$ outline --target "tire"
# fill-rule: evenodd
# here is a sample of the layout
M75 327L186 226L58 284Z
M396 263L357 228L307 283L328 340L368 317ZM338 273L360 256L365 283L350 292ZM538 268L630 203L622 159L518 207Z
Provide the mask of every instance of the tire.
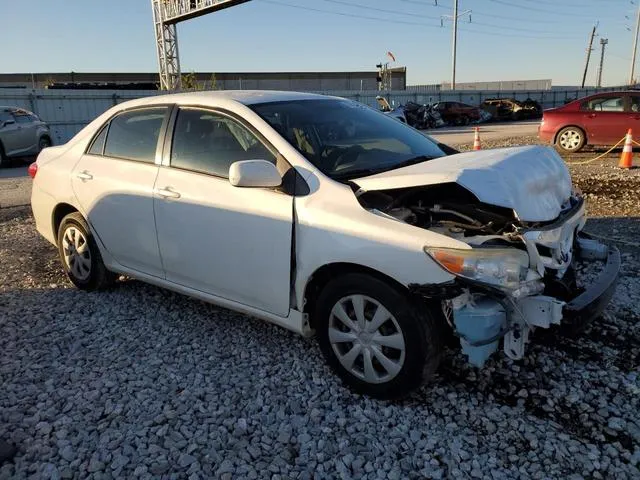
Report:
M556 145L558 149L568 153L576 153L584 147L586 140L585 134L580 128L571 126L572 127L566 127L560 130L556 138Z
M426 307L420 309L404 292L381 280L365 274L354 273L345 275L329 282L318 297L314 314L314 321L320 347L327 362L344 383L354 391L376 398L387 399L402 397L414 390L435 373L440 362L443 349L443 336L435 320ZM365 329L355 321L357 305L362 305ZM371 323L375 318L376 311L384 319L377 329ZM380 339L386 337L381 344Z
M64 217L58 230L58 247L60 259L65 272L72 283L79 289L90 291L103 289L113 284L116 276L106 268L103 262L100 251L92 234L85 220L80 213L74 212ZM79 260L81 257L85 261Z
M0 143L0 168L6 166L8 160L5 153L2 143Z
M52 144L51 140L48 136L44 136L39 139L38 148L38 152L40 152L46 148L51 146Z

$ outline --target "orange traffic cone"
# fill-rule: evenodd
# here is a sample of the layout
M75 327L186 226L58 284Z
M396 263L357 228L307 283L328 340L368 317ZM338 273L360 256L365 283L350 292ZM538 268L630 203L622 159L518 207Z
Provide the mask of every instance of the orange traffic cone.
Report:
M474 138L473 150L481 150L480 138L479 133L479 127L475 127L474 130L475 131Z
M627 133L623 150L619 163L618 168L631 168L633 164L632 138L632 129L629 129Z

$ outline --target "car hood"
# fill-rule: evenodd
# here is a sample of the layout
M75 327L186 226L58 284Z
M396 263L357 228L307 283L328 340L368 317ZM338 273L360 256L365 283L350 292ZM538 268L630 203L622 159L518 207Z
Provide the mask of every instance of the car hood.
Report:
M571 196L572 186L569 172L563 160L553 148L545 146L527 146L520 147L483 150L452 155L378 174L352 180L362 191L399 189L448 183L457 183L475 195L481 202L512 209L521 221L530 222L542 222L554 220L558 217Z

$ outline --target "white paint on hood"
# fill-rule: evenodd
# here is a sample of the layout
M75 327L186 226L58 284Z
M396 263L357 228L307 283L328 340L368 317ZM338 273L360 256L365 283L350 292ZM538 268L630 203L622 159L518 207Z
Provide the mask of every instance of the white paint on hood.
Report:
M552 147L542 146L525 146L468 152L444 157L386 172L353 180L362 190L385 190L456 182L471 192L482 202L512 209L520 220L529 222L550 221L556 219L571 195L572 184L569 172L563 160Z

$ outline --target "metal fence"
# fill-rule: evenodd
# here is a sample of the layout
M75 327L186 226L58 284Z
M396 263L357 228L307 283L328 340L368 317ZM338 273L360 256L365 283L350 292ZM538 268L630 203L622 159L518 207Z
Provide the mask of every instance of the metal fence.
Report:
M34 112L51 126L55 144L65 143L87 124L109 108L115 105L131 99L161 94L162 92L154 90L94 90L0 89L0 105L21 107ZM410 101L422 104L430 104L442 101L457 101L472 105L478 105L488 98L514 98L520 100L530 98L539 102L545 109L559 106L571 100L599 92L620 90L626 87L612 87L608 88L587 88L583 89L514 91L496 90L474 91L408 91L404 90L384 92L374 91L324 91L315 93L339 96L355 100L375 108L377 107L376 97L381 94L395 107Z

